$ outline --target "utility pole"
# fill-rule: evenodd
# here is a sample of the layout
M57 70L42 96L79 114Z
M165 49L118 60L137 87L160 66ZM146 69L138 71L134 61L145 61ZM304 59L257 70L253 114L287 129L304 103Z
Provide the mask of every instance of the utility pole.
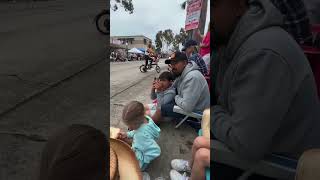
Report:
M199 24L197 29L195 29L187 31L188 37L188 39L192 39L198 42L199 44L201 41L200 36L199 38L196 34L199 28L201 34L204 34L205 25L206 21L207 9L208 0L202 0L201 14L200 15ZM187 5L188 7L188 2Z

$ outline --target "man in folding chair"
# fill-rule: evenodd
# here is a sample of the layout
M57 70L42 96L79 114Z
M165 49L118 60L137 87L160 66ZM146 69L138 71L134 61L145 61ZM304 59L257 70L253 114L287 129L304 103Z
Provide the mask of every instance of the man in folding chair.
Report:
M254 168L245 176L256 173L255 166L240 167L241 162L246 161L256 166L265 159L268 155L275 154L293 159L297 159L307 149L320 147L320 127L319 104L314 77L309 64L302 50L297 43L283 28L283 17L278 9L268 0L214 0L212 9L213 13L213 31L214 43L221 48L217 60L217 69L212 71L214 83L214 91L211 95L217 103L211 105L211 130L215 138L227 146L230 156L225 157L224 161L214 161L212 177L219 179L236 179L248 168ZM261 176L252 179L258 179L271 178ZM214 152L212 157L216 158L220 156ZM211 147L215 149L215 144L211 143ZM274 174L273 170L265 173ZM288 165L290 161L284 160ZM236 158L230 160L231 156Z
M175 106L187 113L191 113L196 112L202 113L205 109L210 107L210 94L209 90L208 85L205 78L198 69L198 66L193 62L188 62L188 59L185 53L177 51L171 55L169 59L164 62L171 65L172 73L177 77L173 85L174 88L176 88L177 93L174 99L174 103L162 105L155 113L152 118L156 123L160 123L163 117L168 117L176 119L181 119L186 120L185 115L175 112L174 109Z

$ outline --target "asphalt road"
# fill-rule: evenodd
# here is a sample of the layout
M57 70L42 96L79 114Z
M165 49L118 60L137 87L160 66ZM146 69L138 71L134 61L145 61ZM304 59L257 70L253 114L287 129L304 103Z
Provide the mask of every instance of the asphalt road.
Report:
M4 2L0 3L0 22L1 22L0 35L0 115L6 112L34 95L55 84L73 75L83 69L102 60L106 53L106 43L107 37L100 34L96 29L93 20L95 15L99 13L102 9L106 7L106 0L100 0L89 1L83 0L71 1L55 0L49 0L47 1L26 1L14 3Z
M111 63L110 68L111 76L110 89L111 94L110 105L110 125L121 128L126 131L127 127L121 122L121 114L124 105L130 101L135 100L139 101L145 104L151 102L150 97L150 90L153 78L160 76L153 70L146 73L141 73L138 68L143 62L127 62L125 63ZM196 136L196 131L188 126L183 124L179 129L174 129L175 122L167 122L160 124L161 134L158 142L162 152L159 158L153 161L146 170L150 175L153 180L158 177L162 177L169 180L169 173L171 168L170 163L171 160L177 158L189 159L191 156L191 149L193 140ZM161 60L159 64L163 73L168 67Z
M109 122L107 102L109 97L108 74L108 64L106 60L106 42L109 37L101 35L96 29L92 19L107 5L105 0L93 0L89 1L83 0L71 1L53 0L32 2L28 1L21 2L17 0L17 3L0 2L0 19L1 23L0 34L0 167L0 180L34 180L38 178L40 157L43 147L48 137L60 128L73 124L89 124L105 132Z
M40 156L47 139L59 129L72 124L87 124L97 128L104 132L108 126L107 107L106 101L108 97L107 84L108 79L106 75L108 68L107 62L102 62L61 83L57 86L48 90L10 112L0 118L0 180L34 180L38 177L39 171Z

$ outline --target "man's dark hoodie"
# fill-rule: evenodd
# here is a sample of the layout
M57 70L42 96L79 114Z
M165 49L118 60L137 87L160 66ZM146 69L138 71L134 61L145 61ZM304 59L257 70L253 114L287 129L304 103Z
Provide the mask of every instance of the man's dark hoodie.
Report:
M301 49L290 35L280 27L283 21L281 14L268 0L250 0L248 10L239 21L226 47L217 61L218 69L215 87L217 100L217 105L212 106L211 113L211 129L214 136L219 140L223 142L240 157L249 160L261 160L266 154L277 153L296 158L301 155L304 150L320 146L320 132L319 103L314 78L309 63Z

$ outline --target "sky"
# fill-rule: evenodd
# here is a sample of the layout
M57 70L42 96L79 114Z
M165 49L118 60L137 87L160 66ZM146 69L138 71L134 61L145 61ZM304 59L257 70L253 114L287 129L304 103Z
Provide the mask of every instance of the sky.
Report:
M124 11L122 7L121 7L115 12L111 10L110 21L111 32L111 36L134 35L144 35L153 40L154 43L155 37L157 32L161 30L170 29L176 34L180 32L180 28L184 28L186 15L186 10L181 10L180 4L185 0L133 0L134 10L133 14L128 14L130 13ZM208 2L208 6L205 33L207 29L207 25L209 21L210 13L210 0Z

